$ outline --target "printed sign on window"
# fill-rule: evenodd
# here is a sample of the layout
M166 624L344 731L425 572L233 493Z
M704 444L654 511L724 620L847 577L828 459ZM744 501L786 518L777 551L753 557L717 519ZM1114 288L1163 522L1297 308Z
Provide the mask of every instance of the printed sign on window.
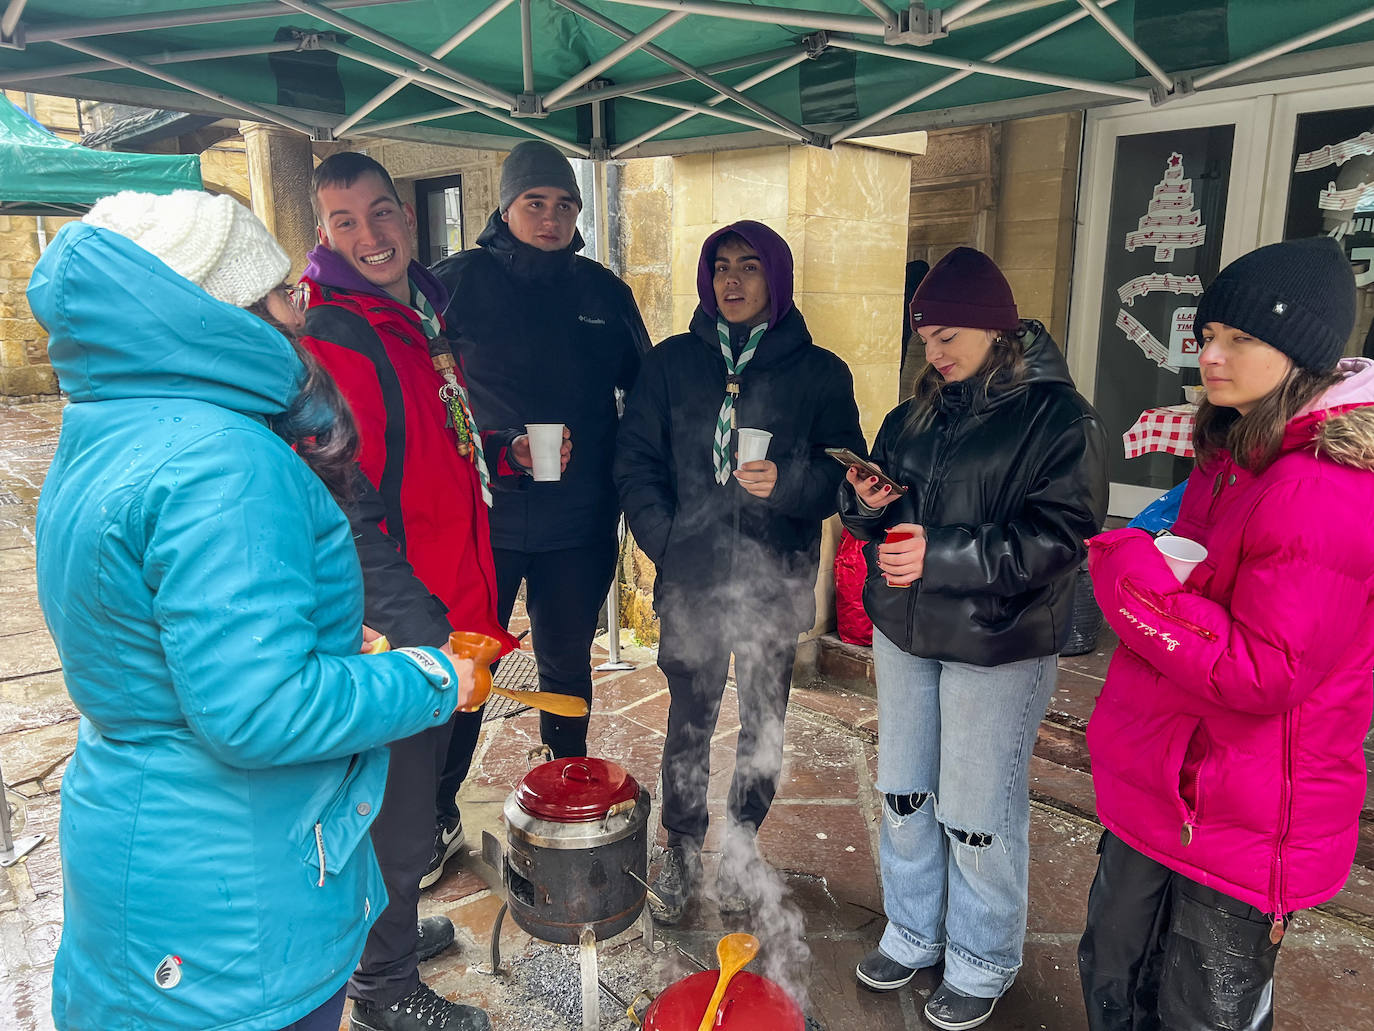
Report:
M1167 364L1176 367L1199 367L1199 358L1201 346L1194 333L1194 323L1197 307L1179 307L1174 310L1172 315Z

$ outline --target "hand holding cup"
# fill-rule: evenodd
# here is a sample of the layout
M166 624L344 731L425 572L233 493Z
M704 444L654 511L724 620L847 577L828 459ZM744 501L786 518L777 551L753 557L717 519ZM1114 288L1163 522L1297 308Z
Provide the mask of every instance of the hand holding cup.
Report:
M906 587L923 576L923 571L926 542L924 528L914 523L899 523L888 531L885 541L878 545L878 564L889 587Z

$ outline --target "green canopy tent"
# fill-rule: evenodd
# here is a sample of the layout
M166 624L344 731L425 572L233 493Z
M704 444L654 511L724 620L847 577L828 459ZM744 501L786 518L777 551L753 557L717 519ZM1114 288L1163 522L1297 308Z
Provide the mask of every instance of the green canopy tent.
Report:
M382 133L392 138L504 149L529 136L551 140L578 157L607 158L799 142L826 147L843 139L1140 100L1158 104L1214 86L1374 63L1374 7L1366 0L953 0L894 9L884 0L804 0L806 7L736 0L268 0L249 3L200 0L83 0L76 18L71 0L0 0L0 86L279 123L327 141Z
M177 189L201 189L200 159L195 156L127 154L94 150L55 136L11 103L0 98L0 214L61 215L79 214L101 197L125 188L162 194Z

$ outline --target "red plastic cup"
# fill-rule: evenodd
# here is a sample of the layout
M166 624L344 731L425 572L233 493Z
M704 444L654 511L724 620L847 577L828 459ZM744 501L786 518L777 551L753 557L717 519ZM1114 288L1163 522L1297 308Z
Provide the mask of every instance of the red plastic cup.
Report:
M894 543L913 539L916 535L910 531L905 531L889 530L886 534L884 543ZM884 576L888 587L903 589L908 588L911 584L894 584Z

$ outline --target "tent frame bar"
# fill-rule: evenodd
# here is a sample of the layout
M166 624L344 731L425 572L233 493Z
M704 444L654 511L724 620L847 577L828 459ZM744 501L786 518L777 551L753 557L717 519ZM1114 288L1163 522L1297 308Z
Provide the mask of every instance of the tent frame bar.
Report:
M831 142L841 142L912 105L949 87L973 75L972 70L961 70L925 87L877 112L858 121L832 135ZM988 63L995 63L1025 48L1035 44L1088 17L1088 12L1080 9L1069 13L1034 32L999 49L985 58ZM1103 0L1103 6L1113 5L1118 0Z
M777 63L741 82L736 88L742 91L749 89L809 58L809 52L802 50L787 56ZM619 146L610 155L615 158L693 117L698 112L684 111L683 113L647 131ZM727 99L723 94L719 94L706 102L706 107L713 109Z
M881 0L858 0L861 4L879 18L888 29L894 31L898 29L899 25L897 14L893 11Z
M826 142L824 137L748 98L736 90L650 42L641 48L643 52L686 74L746 108L795 135L804 142L823 147ZM554 0L554 2L606 30L625 39L633 35L632 31L592 10L576 0Z
M334 127L334 136L340 137L383 103L415 81L415 77L410 72L394 81L363 104ZM429 55L436 59L441 59L468 39L510 4L514 0L496 0Z
M688 16L686 11L675 11L664 15L608 53L602 56L561 84L542 96L542 102L546 110L548 105L562 100L630 54L638 51L647 43ZM527 5L530 0L522 0ZM598 101L605 98L597 97Z
M671 72L656 77L600 88L595 93L595 100L603 101L692 80L692 76L679 72ZM801 46L787 46L748 56L726 60L703 66L701 70L713 75L797 55L808 56L808 52ZM545 111L551 113L588 104L593 99L585 94L563 99L555 104L545 104Z
M279 42L151 55L140 58L144 63L155 66L266 55L291 51L301 51L309 49L299 41L284 41ZM11 82L36 82L44 79L66 75L77 75L117 69L123 66L112 61L99 60L21 70L17 76L9 78Z
M629 6L683 11L688 13L775 25L793 25L836 32L849 32L867 35L884 36L890 27L881 20L859 16L837 15L819 11L795 8L770 6L754 6L722 0L611 0Z
M946 8L941 8L940 13L941 27L947 31L954 27L954 24L990 2L990 0L962 0Z
M546 141L583 158L589 157L589 151L580 145L538 128L526 120L518 119L498 109L482 106L455 89L454 84L423 72L410 72L415 84L455 104L454 115L467 114L478 114L519 129L523 132ZM378 55L365 54L336 42L327 42L320 47L345 58L363 63L398 77L408 74L404 67ZM368 125L351 127L349 135L364 135L368 133Z
M1365 11L1354 14L1249 56L1194 77L1193 82L1195 88L1202 88L1303 47L1356 27L1374 19L1374 6Z
M655 94L647 94L640 96L633 96L634 99L661 106L673 108L692 114L707 115L791 139L797 138L784 132L771 123L744 115L709 107L703 104L678 99Z
M256 120L271 122L310 135L314 135L314 128L272 110L199 85L177 76L158 71L143 62L122 57L88 43L74 40L61 40L57 45L103 60L219 102L252 116Z
M523 91L528 94L534 92L534 70L532 16L532 0L520 0L520 17Z
M829 45L843 49L889 57L910 62L927 64L1069 89L1076 89L1138 101L1151 101L1154 97L1150 90L1143 87L1111 82L1102 82L1044 72L1008 68L982 61L948 57L906 47L886 47L849 39L832 37Z
M0 40L8 40L13 39L14 33L28 0L9 0L3 15L0 15Z
M477 92L490 103L502 103L508 108L514 108L516 101L515 95L459 71L400 41L351 18L337 14L313 0L277 0L283 5L314 17L341 30L352 34L415 64L420 68L432 72Z
M119 18L95 19L36 25L25 24L24 38L26 43L53 42L104 35L129 33L150 30L187 27L236 21L281 17L283 13L279 1L262 2L223 6L189 12L168 12ZM326 0L325 7L338 10L408 2L408 0Z
M1095 0L1076 0L1079 4L1130 56L1134 58L1163 89L1167 93L1173 92L1175 85L1174 81L1117 23L1107 16Z

